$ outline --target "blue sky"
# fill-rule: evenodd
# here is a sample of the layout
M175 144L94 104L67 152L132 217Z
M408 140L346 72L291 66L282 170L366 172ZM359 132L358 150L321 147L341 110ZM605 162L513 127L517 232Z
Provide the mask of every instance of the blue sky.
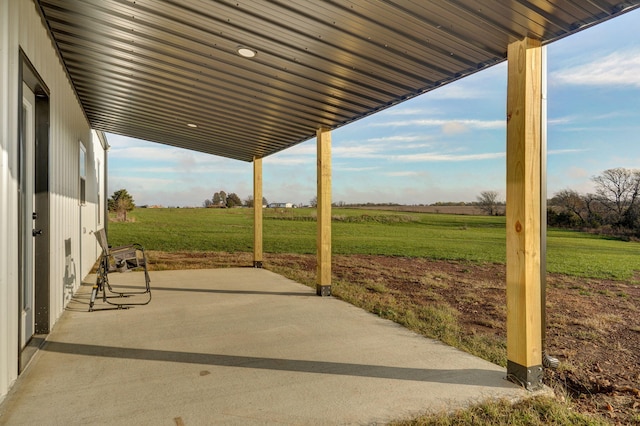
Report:
M348 202L391 202L405 204L429 204L440 201L473 201L482 190L496 190L504 200L506 189L505 131L507 63L503 63L332 132L333 200ZM584 193L593 191L591 177L613 167L640 168L640 9L548 45L548 195L569 188ZM217 191L236 192L243 200L252 193L252 164L109 134L109 194L126 187L138 205L155 204L166 206L200 206ZM271 202L308 203L316 191L316 154L315 139L263 159L264 195Z

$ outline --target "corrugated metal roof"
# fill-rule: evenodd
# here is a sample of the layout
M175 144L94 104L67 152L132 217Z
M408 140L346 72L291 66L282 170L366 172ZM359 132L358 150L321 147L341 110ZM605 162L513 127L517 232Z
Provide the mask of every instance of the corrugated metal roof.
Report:
M287 0L277 1L133 0L38 0L78 95L92 126L100 130L247 161L268 155L314 137L318 127L336 128L504 60L508 44L527 35L547 43L640 6L640 0L462 0L412 1L406 0L334 1ZM258 52L252 60L239 56L237 47L245 46Z

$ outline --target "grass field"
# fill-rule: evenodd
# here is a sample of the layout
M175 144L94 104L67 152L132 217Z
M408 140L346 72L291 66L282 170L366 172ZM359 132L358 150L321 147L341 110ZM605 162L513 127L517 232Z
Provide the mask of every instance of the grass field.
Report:
M409 212L348 209L333 209L333 230L332 295L354 305L400 324L422 335L437 339L503 366L506 362L504 283L505 241L505 218ZM547 270L565 275L549 274L548 294L552 334L548 346L552 352L563 355L563 368L552 375L547 383L558 391L559 398L532 398L515 405L504 402L492 402L455 413L424 417L396 424L403 425L607 425L613 412L605 408L615 406L618 424L640 424L633 395L625 398L614 391L628 384L619 377L621 372L636 371L637 334L640 324L629 319L637 318L639 296L636 260L640 254L640 244L605 238L585 233L553 229L548 232ZM149 250L154 270L251 265L253 242L253 212L249 209L137 209L130 214L131 222L109 222L109 243L116 245L139 242ZM264 246L268 269L311 287L315 286L316 221L314 209L264 209ZM606 367L607 375L597 380L613 380L612 392L600 392L590 383L591 365L608 365L611 353L595 350L599 347L615 348L617 369ZM577 393L566 384L567 380L586 389ZM615 312L625 312L626 321L616 316Z
M332 245L334 254L366 254L496 263L505 263L505 217L495 217L345 209L333 209ZM150 250L167 251L204 251L251 252L253 245L253 213L251 209L137 209L129 214L131 222L110 222L109 227L110 242L115 245L136 241ZM640 244L605 238L581 232L550 229L548 233L547 271L582 277L628 279L639 269ZM289 253L310 254L316 251L316 226L314 209L264 209L264 252L269 253Z

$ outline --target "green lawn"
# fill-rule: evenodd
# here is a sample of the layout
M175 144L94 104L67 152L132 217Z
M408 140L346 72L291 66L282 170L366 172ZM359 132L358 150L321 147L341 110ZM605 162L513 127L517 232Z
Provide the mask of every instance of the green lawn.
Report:
M347 209L333 209L333 252L339 254L372 254L501 263L505 262L505 218ZM110 243L117 246L137 241L150 250L167 251L198 251L251 252L253 247L253 211L249 209L137 209L130 214L131 223L109 222ZM640 244L609 239L573 231L549 230L548 235L548 271L586 277L628 279L637 270L636 259L640 258ZM402 425L514 424L529 425L557 424L562 425L605 425L606 421L577 413L571 403L537 396L513 405L506 402L495 402L479 405L452 414L428 416L393 424ZM420 307L393 299L385 302L380 294L368 292L357 284L341 282L335 293L354 304L382 316L387 307L396 313L393 319L418 332L425 333L429 324L435 324L437 333L432 336L443 340L442 330L455 330L457 326L456 316L446 317L453 309L443 305ZM315 209L264 209L264 250L268 253L315 253L316 235ZM473 336L469 339L456 338L457 346L495 362L491 354L499 353L498 358L506 359L504 339L490 339L485 346L482 336ZM366 292L361 302L348 300L349 290ZM404 312L408 321L398 321L398 312ZM287 272L296 271L290 278L297 279L298 270L294 267ZM465 342L475 342L475 346L467 347Z
M372 254L501 263L505 263L505 218L421 213L405 213L351 209L333 209L333 227L332 236L333 252L337 254ZM251 252L253 245L253 211L249 209L136 209L128 215L133 221L125 223L109 222L109 241L114 245L138 242L150 250L170 251L185 250L202 251ZM547 271L585 277L629 279L635 270L640 270L640 244L604 238L580 232L553 229L548 232ZM264 209L264 252L269 253L315 253L316 235L315 209Z

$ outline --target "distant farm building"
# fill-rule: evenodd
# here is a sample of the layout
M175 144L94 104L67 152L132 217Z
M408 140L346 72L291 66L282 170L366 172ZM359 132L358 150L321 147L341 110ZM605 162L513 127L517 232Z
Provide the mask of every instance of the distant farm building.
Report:
M291 208L296 207L291 203L271 203L266 207L271 208Z

